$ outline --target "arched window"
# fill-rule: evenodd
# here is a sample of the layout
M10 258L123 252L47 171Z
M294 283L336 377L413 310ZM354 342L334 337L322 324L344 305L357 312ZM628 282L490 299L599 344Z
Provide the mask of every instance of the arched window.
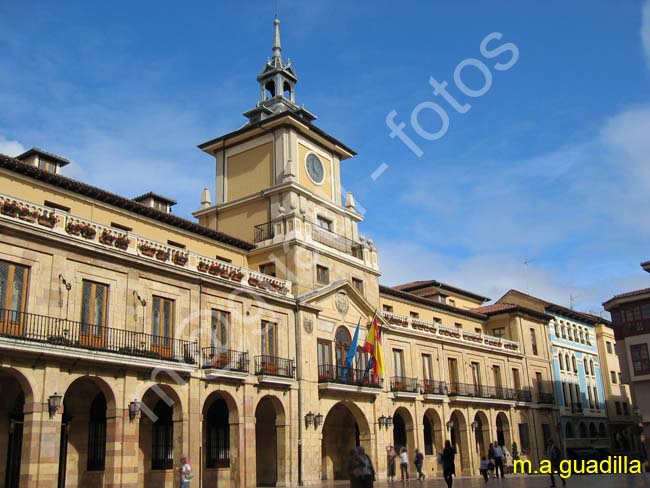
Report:
M590 438L594 438L598 437L598 434L596 426L592 421L589 426L589 436Z
M596 376L595 375L594 363L593 360L590 360L590 372L592 376Z
M584 357L583 362L585 373L585 375L587 375L589 374L588 363L586 357L585 359Z
M563 325L562 328L562 338L565 339L567 338L567 327Z
M569 371L571 370L570 365L570 357L568 353L566 353L565 356L565 360L566 370Z
M607 433L606 429L605 424L601 422L599 425L599 435L601 438L605 438L607 437Z
M424 437L424 441L425 455L433 455L433 441L434 437L433 426L431 419L425 414L423 420Z
M96 396L91 405L89 418L88 433L87 471L103 471L105 467L106 439L106 401L103 394L99 392Z
M572 356L572 360L573 372L577 373L578 372L577 361L575 356Z
M349 332L346 327L342 326L337 328L335 335L335 350L336 364L339 366L344 366L348 350L350 346L351 342L351 337Z
M273 81L269 81L265 86L266 94L266 98L272 98L276 96L276 93L275 84Z
M566 438L573 438L574 436L573 427L571 423L569 422L568 422L565 427Z
M564 370L563 361L563 356L560 352L560 354L558 354L559 368L562 372Z
M174 465L173 452L173 409L162 400L159 400L153 410L154 413L158 419L152 424L152 470L159 470L172 469Z
M559 326L557 322L554 322L554 328L556 337L560 337Z
M580 438L587 438L587 428L584 422L580 422L579 425L579 432Z
M223 399L219 398L213 402L208 410L206 418L206 468L229 467L230 463L229 413L227 404Z

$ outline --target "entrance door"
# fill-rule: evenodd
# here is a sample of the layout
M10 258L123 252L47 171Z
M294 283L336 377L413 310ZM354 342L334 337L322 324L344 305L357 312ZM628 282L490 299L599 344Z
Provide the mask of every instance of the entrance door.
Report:
M106 317L108 290L108 285L83 280L82 305L82 313L80 331L80 344L86 347L97 349L103 349L105 345Z
M10 422L7 457L5 483L5 488L18 488L20 479L20 470L22 446L23 426L22 414L18 416L12 416Z

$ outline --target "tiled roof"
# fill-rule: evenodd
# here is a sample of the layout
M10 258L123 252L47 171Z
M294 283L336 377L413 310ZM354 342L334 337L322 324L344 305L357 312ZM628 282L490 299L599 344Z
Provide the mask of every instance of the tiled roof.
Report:
M379 289L380 293L416 303L465 316L479 320L486 320L487 316L474 311L465 309L442 303L410 293L391 287L380 285Z
M60 163L60 166L64 166L70 163L70 160L61 156L45 151L37 147L34 147L16 157L16 159L21 160L33 154L37 154L56 161Z
M174 200L156 193L152 192L148 192L133 198L134 201L139 202L147 198L154 198L154 199L162 201L171 205L175 205L177 203L176 200Z
M393 288L403 291L412 292L422 288L430 287L434 287L453 292L484 302L489 301L489 298L452 285L435 280L420 280L394 286Z
M20 174L43 182L102 202L164 223L222 243L248 251L254 249L255 245L235 237L211 229L186 219L148 207L132 200L90 185L28 165L17 159L0 154L0 168Z
M621 298L626 298L645 294L650 293L650 288L644 288L646 289L642 289L631 291L616 295L609 300L611 300Z
M521 313L535 317L546 321L551 319L551 316L516 304L508 303L497 303L472 309L475 312L484 314L489 316L504 313Z
M595 315L577 311L567 307L547 301L543 299L527 294L515 289L511 289L505 294L511 293L515 293L528 298L534 300L543 305L547 313L552 312L560 314L573 319L585 321L594 325L598 323L608 323L607 320ZM503 297L498 301L502 300Z

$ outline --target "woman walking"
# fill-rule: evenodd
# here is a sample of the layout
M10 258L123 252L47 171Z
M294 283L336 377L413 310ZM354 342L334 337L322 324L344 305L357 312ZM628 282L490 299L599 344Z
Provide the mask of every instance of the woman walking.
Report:
M408 456L406 448L402 447L400 451L400 465L401 479L403 483L408 481L409 477L408 470Z
M387 447L387 468L388 482L393 483L396 475L395 462L397 457L397 453L393 445Z
M445 443L445 446L442 452L443 476L446 482L448 488L452 488L453 482L453 477L455 474L455 451L451 444L451 443L448 439Z

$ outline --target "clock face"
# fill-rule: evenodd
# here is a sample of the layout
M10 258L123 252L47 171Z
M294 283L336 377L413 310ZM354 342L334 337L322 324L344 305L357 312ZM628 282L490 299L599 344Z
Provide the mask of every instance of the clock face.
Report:
M307 156L306 162L306 166L309 177L313 180L314 183L319 184L323 183L324 179L324 167L319 157L312 153Z

